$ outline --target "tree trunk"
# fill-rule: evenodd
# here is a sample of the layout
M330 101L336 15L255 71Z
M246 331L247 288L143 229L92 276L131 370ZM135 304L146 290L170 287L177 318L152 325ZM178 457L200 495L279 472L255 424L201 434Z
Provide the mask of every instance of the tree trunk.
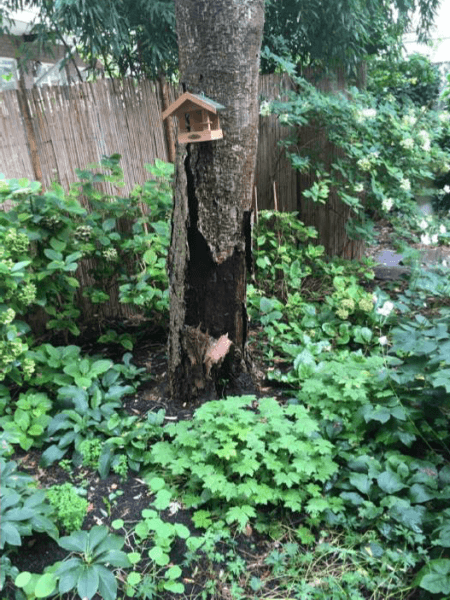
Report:
M170 396L174 402L185 403L197 398L206 399L216 396L219 379L239 377L245 370L247 327L246 298L246 269L250 256L250 217L258 131L258 73L264 17L264 0L175 0L179 53L180 81L184 92L201 93L226 107L219 113L223 139L177 146L175 194L171 246L168 259L170 296L169 375Z

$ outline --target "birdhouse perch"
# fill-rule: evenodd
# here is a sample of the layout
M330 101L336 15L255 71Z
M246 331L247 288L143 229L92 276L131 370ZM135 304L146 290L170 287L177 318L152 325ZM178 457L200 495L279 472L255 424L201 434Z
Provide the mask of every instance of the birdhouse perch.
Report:
M208 141L215 140L223 138L223 133L220 126L218 111L223 110L224 106L202 95L193 94L186 92L162 113L163 121L170 116L174 116L178 118L179 124L178 139L179 143L186 143Z

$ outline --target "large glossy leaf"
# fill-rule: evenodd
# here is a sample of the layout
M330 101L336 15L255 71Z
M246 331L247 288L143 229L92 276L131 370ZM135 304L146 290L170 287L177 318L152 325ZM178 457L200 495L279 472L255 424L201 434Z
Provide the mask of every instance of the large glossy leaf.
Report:
M52 445L44 451L41 456L40 465L42 467L46 467L55 462L59 460L66 454L68 448L62 449L56 445Z
M381 473L377 479L378 484L382 490L388 494L393 494L406 487L405 483L401 480L400 476L396 473L391 471L385 471Z
M362 493L366 495L369 494L370 490L372 486L372 480L366 474L362 473L352 473L349 479L350 483L355 487Z
M95 595L98 589L99 585L99 576L97 571L94 565L85 565L82 570L81 574L78 579L77 585L77 589L78 593L81 598L86 598L90 599Z
M18 527L12 523L7 522L3 521L0 532L0 549L3 549L6 543L16 546L21 546L21 538Z
M103 541L107 541L108 536L109 532L108 528L105 526L95 526L90 530L89 534L89 544L91 551L93 551L96 556L102 552L103 552L101 545ZM116 537L115 535L111 537Z
M84 531L77 531L68 536L60 538L58 543L60 547L71 552L75 552L84 553L87 547L88 533Z
M436 559L431 561L420 571L415 580L414 583L420 587L434 594L442 594L446 595L450 594L450 559Z
M55 589L57 585L57 579L54 573L44 573L38 580L34 592L37 598L43 598L47 597L52 594Z
M101 565L95 565L95 568L98 574L99 578L99 592L103 599L104 600L115 600L117 593L117 583L116 579L112 573L105 567Z

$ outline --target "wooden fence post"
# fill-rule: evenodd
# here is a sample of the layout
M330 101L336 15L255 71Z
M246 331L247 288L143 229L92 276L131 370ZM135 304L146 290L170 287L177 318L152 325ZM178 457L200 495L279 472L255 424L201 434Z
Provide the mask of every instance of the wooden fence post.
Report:
M176 158L175 149L174 132L173 119L165 119L165 129L167 144L169 162L175 163L175 156ZM162 99L163 109L162 113L170 106L170 102L169 97L167 86L167 82L164 76L162 74L158 79L159 81Z
M19 67L18 91L17 91L19 104L22 115L28 147L30 154L34 177L36 181L43 182L42 170L37 141L32 122L32 117L27 98L27 93L25 85L25 78L23 68Z

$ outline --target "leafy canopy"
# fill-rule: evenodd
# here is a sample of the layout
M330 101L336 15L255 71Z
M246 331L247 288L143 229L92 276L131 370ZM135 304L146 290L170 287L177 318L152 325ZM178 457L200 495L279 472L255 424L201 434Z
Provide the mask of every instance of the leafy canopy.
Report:
M163 73L169 76L176 72L178 54L173 0L111 0L107 3L100 3L93 0L8 0L0 10L0 27L8 28L8 16L14 10L25 7L35 7L39 12L33 32L37 35L37 43L49 45L66 40L67 47L73 46L75 40L78 49L94 69L99 59L109 75L122 75L142 76L153 78ZM353 67L364 56L398 47L401 35L411 26L413 14L418 11L420 17L416 29L420 39L426 39L436 13L439 0L307 0L266 0L265 28L262 46L274 54L305 64L329 64L337 61ZM272 72L276 65L263 55L261 64L263 72Z

